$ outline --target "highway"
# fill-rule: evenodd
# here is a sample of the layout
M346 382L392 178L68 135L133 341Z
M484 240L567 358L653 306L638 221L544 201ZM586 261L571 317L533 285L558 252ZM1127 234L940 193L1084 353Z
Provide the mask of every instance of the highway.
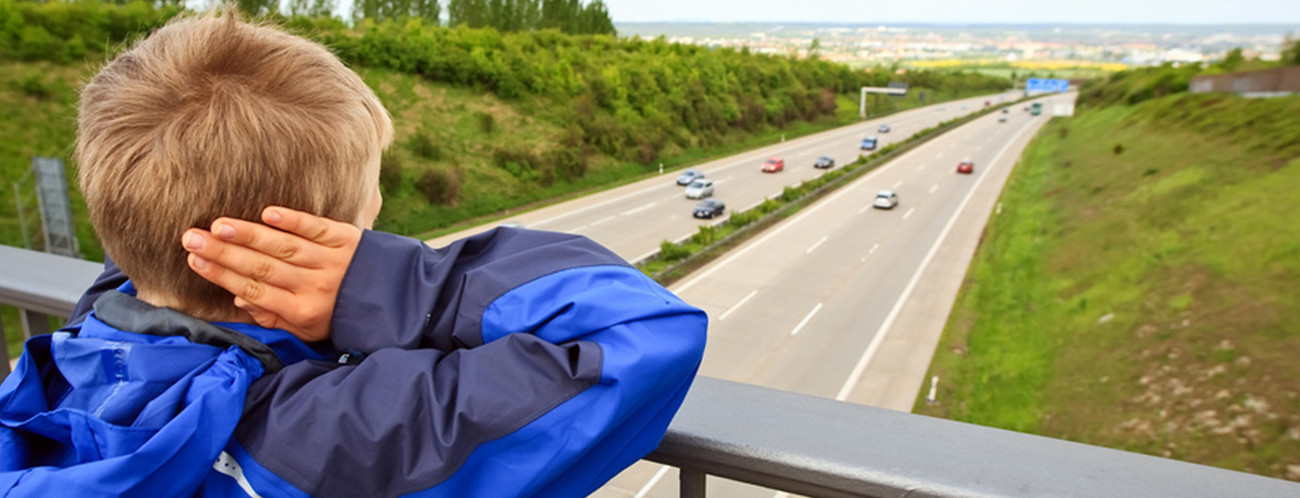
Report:
M909 152L848 185L670 287L685 300L706 310L710 317L709 342L700 374L725 379L909 412L922 385L929 361L988 217L1011 207L996 204L1001 188L1022 151L1049 116L1032 116L1018 107L1011 110L1006 123L999 123L996 113L971 122ZM676 496L676 470L643 461L622 473L596 496ZM707 488L710 496L773 496L773 491L710 477ZM884 188L898 192L900 204L890 211L871 208L875 193ZM957 174L956 164L967 157L975 162L973 175ZM1072 102L1073 94L1050 97L1045 114L1052 112L1052 102Z
M835 157L837 167L857 159L862 138L869 135L880 137L879 148L904 139L920 130L950 119L977 111L988 101L996 103L1003 95L990 95L924 107L795 139L702 164L693 168L704 172L715 184L715 198L726 202L727 211L744 210L780 193L785 186L794 185L829 171L812 167L819 155ZM582 234L604 245L626 259L634 262L655 253L663 240L680 240L694 233L699 225L719 222L723 219L703 220L692 218L692 211L698 200L685 199L684 188L675 184L679 171L672 171L634 183L503 219L499 222L450 234L427 241L431 246L438 247L507 222L519 223L528 228ZM785 172L761 173L763 161L772 156L781 156L786 160ZM880 124L890 124L890 133L877 133Z

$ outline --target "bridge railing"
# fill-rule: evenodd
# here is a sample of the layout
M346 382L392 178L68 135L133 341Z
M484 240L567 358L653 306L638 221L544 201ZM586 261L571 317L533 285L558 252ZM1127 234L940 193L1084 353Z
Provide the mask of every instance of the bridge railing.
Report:
M803 495L833 497L1230 497L1300 497L1299 483L1094 446L837 401L705 377L698 378L660 447L646 459L680 468L680 496L705 497L706 476L712 475ZM25 333L45 333L45 316L66 316L100 269L99 264L0 246L0 304L16 306L23 312Z

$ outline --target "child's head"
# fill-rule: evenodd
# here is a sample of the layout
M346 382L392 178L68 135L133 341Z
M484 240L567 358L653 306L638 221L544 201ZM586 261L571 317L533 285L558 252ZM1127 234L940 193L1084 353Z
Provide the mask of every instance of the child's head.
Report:
M258 221L260 210L269 205L279 205L365 226L364 209L377 190L379 157L393 136L390 118L378 99L359 77L322 46L271 27L244 23L228 12L175 20L109 62L84 88L80 99L76 153L81 188L94 226L106 250L136 286L142 298L211 320L228 318L234 310L229 293L191 273L179 242L181 234L190 227L207 228L219 215Z

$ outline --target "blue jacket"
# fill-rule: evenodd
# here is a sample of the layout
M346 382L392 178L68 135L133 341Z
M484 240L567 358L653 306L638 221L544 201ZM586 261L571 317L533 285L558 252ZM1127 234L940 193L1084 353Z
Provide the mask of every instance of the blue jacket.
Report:
M434 251L417 240L366 231L345 278L334 313L331 343L305 344L284 331L232 323L208 323L136 300L128 281L119 292L106 291L124 278L109 269L83 299L68 328L29 340L15 371L0 388L0 496L170 496L200 494L218 496L583 496L656 447L688 389L702 357L707 318L607 250L580 236L499 228Z

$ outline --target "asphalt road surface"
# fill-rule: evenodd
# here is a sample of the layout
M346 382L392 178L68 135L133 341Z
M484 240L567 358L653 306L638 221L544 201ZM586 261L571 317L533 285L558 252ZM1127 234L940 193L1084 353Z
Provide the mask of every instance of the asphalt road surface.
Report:
M827 155L835 159L837 168L858 158L862 137L878 136L880 147L903 140L920 130L950 119L977 111L987 102L996 103L1006 95L991 95L924 107L775 144L694 167L715 182L715 198L724 201L727 207L724 217L706 220L692 218L693 207L700 201L687 199L684 194L685 187L675 184L679 171L672 171L641 181L504 219L499 222L451 234L428 241L431 246L440 247L460 238L509 222L521 223L528 228L582 234L604 245L626 259L634 262L655 253L663 240L681 240L693 234L700 225L721 222L733 210L744 210L780 193L785 186L794 185L829 171L812 167L818 156ZM773 156L784 157L786 170L776 173L762 173L760 169L765 160ZM883 134L877 131L881 124L889 124L891 131Z
M1023 149L1058 103L1072 102L1074 94L1050 97L1043 116L1033 117L1018 106L1011 110L1005 123L998 122L998 113L980 118L911 151L859 179L674 285L671 289L687 301L706 310L710 317L709 342L699 374L909 412L923 383L929 361L988 217L1016 207L996 204L1003 184ZM676 470L643 461L612 480L597 496L676 496ZM709 477L709 496L774 496L774 491ZM891 210L874 209L871 204L878 190L896 191L901 204ZM957 163L964 158L974 161L974 174L956 174Z

